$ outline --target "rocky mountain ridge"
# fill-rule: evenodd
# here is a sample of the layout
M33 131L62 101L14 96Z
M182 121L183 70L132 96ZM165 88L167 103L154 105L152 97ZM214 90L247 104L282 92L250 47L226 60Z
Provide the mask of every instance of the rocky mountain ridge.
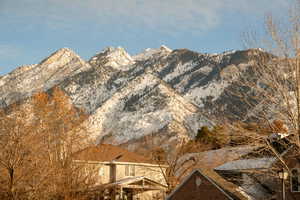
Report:
M230 119L243 116L244 111L251 108L241 106L236 109L237 105L243 105L243 101L225 91L229 88L235 88L243 72L252 64L251 55L259 52L262 50L255 50L233 51L220 54L203 54L184 49L172 50L165 46L155 49L147 49L138 55L130 56L122 47L114 48L110 47L93 56L89 61L85 61L71 50L66 48L60 49L38 64L19 68L0 78L0 107L6 107L13 103L27 98L39 91L46 91L56 86L61 88L70 98L74 105L89 114L89 118L85 123L86 129L95 140L109 143L122 144L137 140L146 136L163 131L168 137L163 137L156 134L157 140L175 140L194 137L198 128L203 125L212 126L216 120L223 118Z
M12 72L4 76L0 80L0 103L1 107L7 106L21 99L25 99L38 91L45 91L59 84L69 76L81 72L91 67L71 50L66 48L63 48L54 53L36 65L25 66L18 68Z

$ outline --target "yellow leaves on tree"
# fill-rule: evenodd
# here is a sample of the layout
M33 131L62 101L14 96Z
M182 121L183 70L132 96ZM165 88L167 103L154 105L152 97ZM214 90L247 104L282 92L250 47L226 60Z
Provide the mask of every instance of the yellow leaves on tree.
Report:
M72 104L67 95L59 88L54 88L49 93L43 92L37 93L31 98L22 103L13 105L4 110L0 110L0 199L27 199L28 195L34 197L33 199L50 199L54 196L58 196L62 199L73 199L75 193L79 190L83 190L87 184L88 177L83 176L81 167L74 166L72 159L72 153L82 146L82 142L86 136L81 124L86 118L84 112L72 106Z

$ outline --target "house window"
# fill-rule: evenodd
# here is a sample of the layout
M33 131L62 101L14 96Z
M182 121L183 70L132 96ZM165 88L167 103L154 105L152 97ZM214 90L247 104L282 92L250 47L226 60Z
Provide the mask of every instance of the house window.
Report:
M125 176L129 176L129 166L127 164L125 167Z
M294 192L300 192L300 170L299 168L295 168L291 170L291 191Z
M195 182L196 186L199 187L201 185L202 181L200 177L196 177Z
M100 167L99 170L99 176L104 176L104 167Z
M135 167L136 166L132 165L131 165L130 169L131 167L130 172L130 176L135 176Z
M135 166L133 165L126 165L125 168L125 176L135 176Z

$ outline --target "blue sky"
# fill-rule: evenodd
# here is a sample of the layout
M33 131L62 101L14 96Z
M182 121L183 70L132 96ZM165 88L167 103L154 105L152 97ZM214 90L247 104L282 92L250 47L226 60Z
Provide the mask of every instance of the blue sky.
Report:
M156 48L163 44L173 49L186 48L200 52L217 53L234 49L243 49L242 38L242 32L261 29L265 13L279 14L288 7L288 0L156 0L0 0L0 23L1 29L0 36L0 75L8 72L21 65L37 63L58 49L64 47L70 47L83 58L88 59L107 46L123 46L132 56L146 48Z

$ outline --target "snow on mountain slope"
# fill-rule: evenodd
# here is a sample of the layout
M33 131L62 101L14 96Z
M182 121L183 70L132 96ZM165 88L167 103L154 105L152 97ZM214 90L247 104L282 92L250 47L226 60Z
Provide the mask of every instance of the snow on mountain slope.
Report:
M70 98L74 106L82 109L91 116L86 123L86 128L95 139L112 143L133 145L130 141L138 140L147 135L156 134L163 130L166 132L167 137L173 140L179 137L192 137L200 126L213 124L210 120L227 119L233 120L233 116L241 117L246 112L253 109L244 105L243 99L228 92L228 90L237 91L240 87L239 82L241 76L247 76L246 71L253 63L251 56L254 50L236 51L226 52L222 54L203 54L184 49L172 50L163 46L157 49L148 49L137 55L131 56L122 48L108 48L97 54L86 62L69 49L62 49L56 52L39 64L18 69L0 78L0 103L2 107L30 96L40 90L46 91L55 86L60 87Z
M194 136L199 126L204 125L212 125L208 119L202 115L197 107L187 101L159 79L151 74L148 73L129 82L126 87L117 92L108 100L90 117L86 126L88 131L97 138L107 143L120 144L125 143L132 139L137 139L158 131L174 122L184 125L188 134L187 137Z
M113 47L109 47L107 48L98 54L91 58L89 62L93 65L100 66L108 66L114 68L118 70L126 71L128 68L125 67L131 65L129 64L134 64L134 60L131 57L123 48L119 47L115 48Z
M139 61L146 60L154 56L160 55L163 54L168 54L172 52L172 50L164 45L163 44L160 48L154 49L149 48L144 50L145 51L132 57L134 60Z
M240 78L244 76L248 76L246 70L250 68L253 64L253 54L262 53L258 50L231 51L220 54L203 54L184 49L178 49L180 50L175 50L168 54L165 54L154 57L139 63L143 68L151 71L167 83L187 99L204 109L208 113L213 113L212 118L217 116L224 117L223 112L225 108L230 108L229 112L227 112L225 118L232 117L230 115L234 113L235 118L239 118L245 114L245 110L252 108L243 107L244 100L227 92L229 90L236 91L238 86L240 88ZM240 110L236 112L235 109L234 104L240 105Z
M230 59L233 54L216 55L202 54L183 49L174 51L171 55L161 61L164 64L157 69L159 76L164 80L175 88L179 92L198 105L203 107L203 101L208 97L212 97L213 100L216 100L227 86L235 80L233 77L221 76L222 71L225 71L227 68L232 66L230 62L226 59Z
M72 75L83 71L91 67L71 50L66 48L63 48L54 53L50 56L37 65L33 65L17 69L11 73L1 78L0 83L0 106L3 107L12 103L30 96L34 93L38 91L45 91L57 85L68 77Z
M147 69L144 64L145 60L142 59L156 58L156 56L162 56L171 52L166 46L152 51L151 55L147 53L143 53L139 54L139 61L134 56L133 58L122 48L108 48L100 53L92 57L89 62L92 68L74 76L71 76L62 83L61 85L71 98L76 106L85 109L88 113L92 113L114 94L117 91L126 86L128 82L146 73Z

